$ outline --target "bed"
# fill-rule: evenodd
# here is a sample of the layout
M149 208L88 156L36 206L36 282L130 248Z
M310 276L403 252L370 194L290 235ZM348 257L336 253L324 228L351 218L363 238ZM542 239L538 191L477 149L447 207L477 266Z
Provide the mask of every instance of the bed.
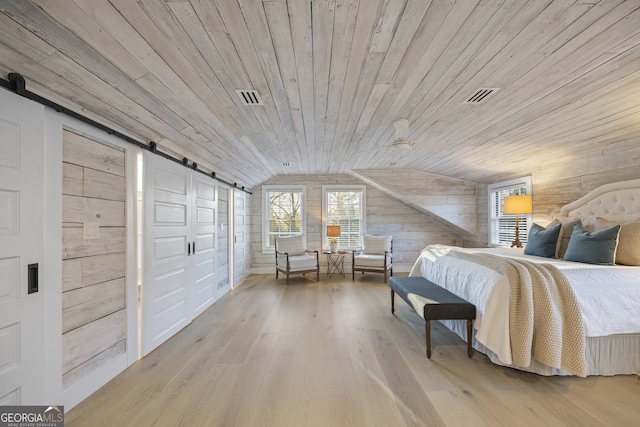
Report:
M560 209L559 216L541 232L549 234L554 226L560 229L555 246L555 257L529 255L523 249L509 248L466 249L440 245L430 245L424 249L411 270L410 276L422 276L474 304L477 309L472 347L488 356L493 363L543 375L607 375L634 374L640 371L640 238L640 179L604 185ZM565 259L581 259L580 231L589 237L615 232L613 265L599 265ZM531 271L538 275L527 284L533 291L525 292L514 286L512 274L506 274L504 268ZM522 339L521 335L534 334L518 328L530 320L536 333L527 356L522 356L522 343L531 338ZM460 321L442 321L446 326L464 339L466 335L465 323ZM522 309L513 296L518 293L535 296L531 309ZM628 256L624 263L636 265L618 265L618 257ZM548 289L540 297L540 279ZM557 318L560 325L549 326L550 319ZM554 354L549 357L540 350L551 349ZM559 274L557 280L548 279L553 274ZM548 329L552 330L551 336L547 338ZM520 317L532 317L525 321Z

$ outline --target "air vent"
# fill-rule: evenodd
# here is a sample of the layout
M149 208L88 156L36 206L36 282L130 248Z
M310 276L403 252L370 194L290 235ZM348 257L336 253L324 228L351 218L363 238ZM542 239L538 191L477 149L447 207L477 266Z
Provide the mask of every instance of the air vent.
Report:
M397 161L393 161L391 162L390 162L386 165L391 166L395 166L399 163Z
M283 162L282 161L282 165L286 167L289 167L291 165L290 162L285 162L287 161Z
M483 102L500 88L480 88L463 103L470 104L479 104Z
M235 90L241 99L244 105L254 106L255 105L263 105L262 101L257 90Z

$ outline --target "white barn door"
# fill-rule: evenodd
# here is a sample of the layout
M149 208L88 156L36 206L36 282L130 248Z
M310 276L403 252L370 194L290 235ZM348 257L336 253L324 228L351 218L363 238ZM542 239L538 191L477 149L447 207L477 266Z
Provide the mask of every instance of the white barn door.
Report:
M141 299L142 321L142 354L146 355L190 322L188 285L191 272L188 267L191 250L191 232L188 219L192 216L189 190L190 186L190 171L184 167L167 161L152 153L144 152L143 211L143 281Z
M247 277L248 273L250 234L250 218L249 199L248 194L239 190L234 190L234 276L233 281L234 286L238 285Z
M194 277L190 292L191 303L190 310L192 317L199 315L215 301L217 285L216 280L216 253L217 195L215 183L201 174L193 172L192 181L193 185L192 192L194 200L193 222L192 258Z
M43 392L42 379L46 368L43 363L44 345L43 325L44 320L43 253L43 220L44 178L43 137L44 108L10 93L3 93L0 97L0 405L42 404Z

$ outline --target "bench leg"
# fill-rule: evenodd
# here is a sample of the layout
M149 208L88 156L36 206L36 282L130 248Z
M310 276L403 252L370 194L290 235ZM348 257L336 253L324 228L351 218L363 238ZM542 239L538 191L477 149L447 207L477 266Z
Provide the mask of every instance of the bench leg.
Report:
M467 320L467 331L468 351L468 357L471 358L473 353L472 344L472 320Z
M431 348L430 325L430 320L426 320L425 322L425 326L426 346L426 354L429 359L431 355Z
M395 311L394 302L394 296L395 294L393 290L391 290L391 312L393 315Z

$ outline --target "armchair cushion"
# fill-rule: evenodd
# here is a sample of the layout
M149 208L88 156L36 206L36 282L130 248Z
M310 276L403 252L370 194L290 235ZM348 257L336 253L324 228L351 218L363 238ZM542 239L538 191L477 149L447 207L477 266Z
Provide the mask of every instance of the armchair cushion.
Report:
M289 261L290 271L292 272L304 270L309 270L313 269L317 267L317 258L306 253L300 255L289 255ZM287 266L287 260L285 256L281 256L277 258L278 264L281 269L286 270Z
M390 252L391 250L391 246L392 236L379 236L365 235L363 238L363 253L367 254L371 254L384 255L385 251Z
M384 254L380 255L374 254L366 254L362 253L354 256L354 266L358 267L377 268L383 269L385 267L384 258L385 258ZM387 256L387 267L391 266L391 257L389 253Z
M306 250L304 242L304 235L294 235L296 236L282 237L276 237L276 251L284 253L289 253L289 255L300 255L305 254Z

